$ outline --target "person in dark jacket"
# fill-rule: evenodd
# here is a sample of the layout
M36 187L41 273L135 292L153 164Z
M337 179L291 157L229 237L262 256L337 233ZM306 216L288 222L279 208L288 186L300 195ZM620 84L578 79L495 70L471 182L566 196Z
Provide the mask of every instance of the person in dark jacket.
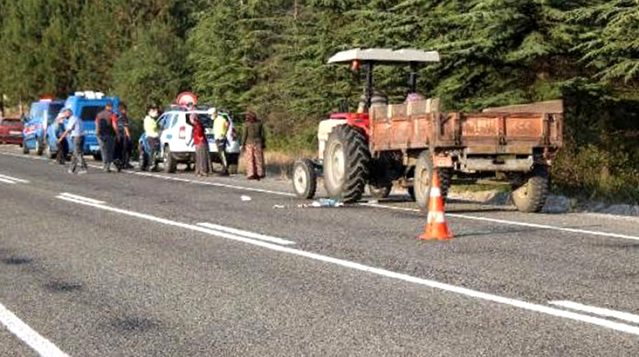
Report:
M69 152L69 148L67 140L61 140L58 145L58 149L56 155L56 161L63 166L66 162L66 158ZM66 118L65 113L60 113L56 118L54 124L56 139L59 140L62 136L66 130L64 122Z
M114 145L116 129L113 124L113 116L115 115L112 110L114 105L110 102L107 102L103 111L98 113L95 120L96 134L100 147L103 164L103 170L106 172L111 172L111 165L113 161L113 157Z
M246 171L247 179L252 180L259 180L265 177L264 164L264 151L266 142L263 125L254 112L248 111L245 115L245 121L241 138L242 148L246 162Z
M113 157L114 161L118 167L129 169L134 168L130 164L130 158L132 150L132 144L129 127L129 119L127 113L127 105L124 103L119 103L119 113L115 118L114 127L115 125L116 133L115 148Z

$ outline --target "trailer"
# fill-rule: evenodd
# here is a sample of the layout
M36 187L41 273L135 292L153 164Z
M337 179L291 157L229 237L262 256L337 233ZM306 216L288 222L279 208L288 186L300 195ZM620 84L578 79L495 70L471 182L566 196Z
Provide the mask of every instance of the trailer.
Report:
M355 202L361 199L367 184L372 195L378 198L387 197L394 183L405 187L421 209L426 210L434 169L438 172L442 186L442 195L446 197L453 175L474 178L492 177L508 180L513 188L512 199L519 211L526 212L539 212L544 204L548 193L550 178L549 168L562 144L563 122L563 104L560 100L486 109L476 113L454 112L441 112L438 98L427 98L416 95L417 71L420 65L439 61L439 54L433 51L376 49L342 51L330 58L329 63L351 63L352 68L364 67L366 74L366 86L360 111L352 113L336 113L319 123L318 131L319 151L317 160L302 159L296 162L293 171L293 188L300 198L313 198L319 177L323 177L324 185L330 196L344 202ZM374 86L374 68L378 65L402 65L410 67L408 99L403 103L389 104L376 97Z

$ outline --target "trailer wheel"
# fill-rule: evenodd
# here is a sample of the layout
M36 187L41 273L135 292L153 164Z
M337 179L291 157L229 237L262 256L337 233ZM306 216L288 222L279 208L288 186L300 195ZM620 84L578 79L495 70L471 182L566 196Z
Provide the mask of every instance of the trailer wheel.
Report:
M311 199L315 196L317 184L317 179L313 162L308 159L302 159L295 162L293 168L293 187L296 194L299 198L307 199Z
M548 194L550 178L548 167L543 165L537 165L533 167L533 170L527 175L523 185L521 182L513 184L512 200L519 211L529 213L540 212L544 205Z
M433 165L432 158L429 150L424 150L418 157L414 172L413 187L408 190L409 193L414 199L422 211L427 211L428 207L428 203L430 196L430 191L432 180ZM452 178L452 170L448 168L437 168L440 181L441 194L444 200L446 199Z
M332 197L348 203L357 201L362 197L370 172L370 164L371 158L366 137L359 129L346 125L340 125L335 127L329 136L324 153L324 181L327 192Z

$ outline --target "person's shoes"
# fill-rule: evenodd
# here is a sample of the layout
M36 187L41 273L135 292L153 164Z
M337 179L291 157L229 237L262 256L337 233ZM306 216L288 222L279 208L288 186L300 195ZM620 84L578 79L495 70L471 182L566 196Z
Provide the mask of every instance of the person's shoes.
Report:
M134 169L134 166L129 163L128 162L125 166L125 169Z
M218 172L218 176L229 176L229 175L228 171L223 171L219 173Z
M249 176L248 175L247 180L257 180L258 178L258 177L254 175L253 176Z
M87 174L89 172L85 169L81 170L78 172L78 176L79 175Z
M71 168L66 171L70 174L74 174L74 172Z

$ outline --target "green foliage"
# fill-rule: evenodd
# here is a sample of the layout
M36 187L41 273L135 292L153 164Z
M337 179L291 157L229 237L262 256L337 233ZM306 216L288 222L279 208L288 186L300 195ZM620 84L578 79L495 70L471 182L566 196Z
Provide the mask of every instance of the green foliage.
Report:
M6 94L12 103L29 100L44 92L53 92L62 97L75 89L97 89L119 94L130 106L132 117L140 117L148 101L166 103L182 90L195 90L203 101L240 113L251 107L267 124L272 148L314 149L316 124L345 100L353 110L362 92L362 79L343 66L327 65L326 60L337 51L355 47L377 47L435 49L442 53L442 62L420 69L419 90L430 97L440 97L448 110L474 110L489 106L561 98L566 102L566 139L569 144L560 157L557 165L555 182L566 189L587 190L609 198L625 182L635 182L638 163L636 140L610 140L610 132L619 137L639 131L639 119L622 100L639 98L639 2L635 0L278 0L158 0L140 1L0 0L0 94ZM399 68L377 68L376 87L397 101L406 94L407 70ZM605 162L606 171L597 171L596 162Z

